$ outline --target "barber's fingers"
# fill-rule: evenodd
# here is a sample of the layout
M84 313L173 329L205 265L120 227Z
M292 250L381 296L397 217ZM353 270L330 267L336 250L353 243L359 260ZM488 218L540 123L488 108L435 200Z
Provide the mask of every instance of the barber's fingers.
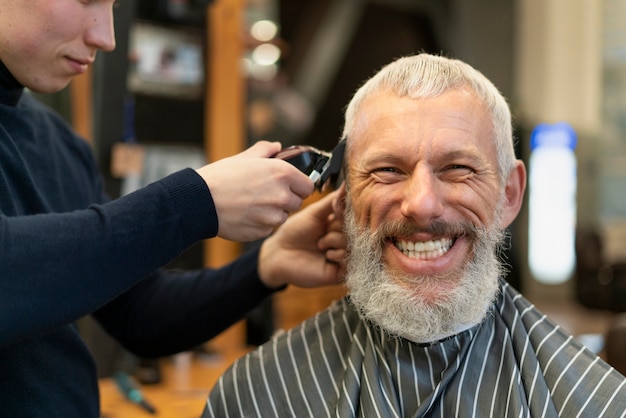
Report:
M281 159L272 159L266 161L268 168L266 175L273 173L281 176L286 169L286 175L290 182L289 186L291 191L300 197L305 198L314 191L314 186L312 182L305 174L301 172L291 164ZM281 150L282 146L279 142L259 141L247 149L232 158L269 158L274 156ZM301 202L295 206L290 204L287 209L291 211L299 209Z
M278 163L288 171L288 178L290 182L290 191L302 199L304 199L310 195L315 191L315 186L312 180L305 174L289 163L283 160L276 159L275 162ZM296 210L300 208L302 202L300 202L296 208L292 208L290 211Z
M270 205L252 207L238 220L230 216L223 216L220 218L218 235L224 238L236 241L250 241L267 237L279 226L283 224L288 218L290 213L283 209Z
M342 221L335 218L334 215L329 215L326 222L326 231L324 235L318 240L318 247L320 250L324 250L328 248L335 248L346 247L347 240L343 229L344 225Z
M285 222L289 213L299 209L304 199L314 191L314 184L308 177L292 165L280 159L268 158L276 153L280 148L280 144L262 141L239 154L214 162L196 170L205 181L211 192L218 217L218 235L224 238L237 241L246 241L264 238L276 227Z
M322 251L324 251L327 260L339 263L344 262L347 253L346 246L346 242L345 238L343 234L339 232L327 233L323 238L318 241L318 248Z
M328 261L331 262L344 266L345 266L346 261L347 253L346 249L330 249L325 252L325 256Z
M225 238L233 240L253 240L262 238L268 235L278 226L283 224L290 213L300 209L304 198L313 191L314 187L311 181L291 165L284 173L285 167L270 168L271 172L267 174L262 171L257 175L252 174L250 179L242 179L240 186L232 185L232 189L222 191L221 198L215 198L218 215L219 235ZM288 172L291 167L297 172Z
M271 157L275 155L280 151L282 147L279 142L259 141L253 145L236 155L235 157L240 158L247 158L254 157L267 158Z
M235 157L240 158L248 158L263 157L263 163L267 165L267 169L263 175L270 183L273 182L280 187L276 189L279 192L287 192L287 195L277 196L279 199L283 198L288 205L284 207L290 212L299 209L301 205L301 201L294 206L292 199L289 198L289 193L292 193L303 199L309 196L315 190L313 182L303 173L291 164L281 159L270 158L277 154L281 148L281 143L275 142L259 141L249 148Z

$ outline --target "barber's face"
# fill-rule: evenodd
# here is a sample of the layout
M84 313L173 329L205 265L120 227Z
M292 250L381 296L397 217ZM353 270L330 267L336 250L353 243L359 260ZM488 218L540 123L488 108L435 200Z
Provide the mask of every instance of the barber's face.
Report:
M112 51L115 46L112 9L116 0L0 0L0 58L15 77L25 86L40 92L55 92L67 86L74 76L84 73L94 60L97 50Z
M477 230L501 227L496 222L502 190L498 177L496 152L488 110L473 94L463 90L452 90L436 98L420 99L399 98L390 94L379 95L365 103L357 118L355 128L349 137L348 162L349 198L352 203L356 224L372 231L385 230L381 259L385 269L396 282L410 292L422 292L419 297L436 301L456 287L472 258ZM411 282L414 277L437 277L436 283L426 289Z

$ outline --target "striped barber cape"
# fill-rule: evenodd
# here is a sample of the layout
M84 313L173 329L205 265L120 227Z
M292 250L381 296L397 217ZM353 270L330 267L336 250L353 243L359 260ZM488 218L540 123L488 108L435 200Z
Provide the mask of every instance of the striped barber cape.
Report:
M442 341L426 345L391 337L361 318L347 299L342 299L297 327L276 336L270 341L237 361L218 381L210 394L202 417L367 417L611 417L626 417L626 378L619 373L542 314L513 288L501 281L500 293L487 318L475 327Z

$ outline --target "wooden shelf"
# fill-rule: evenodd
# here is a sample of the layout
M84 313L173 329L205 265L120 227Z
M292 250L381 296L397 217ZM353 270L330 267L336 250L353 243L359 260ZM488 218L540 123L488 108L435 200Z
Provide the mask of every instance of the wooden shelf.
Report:
M244 117L245 95L245 84L240 69L243 52L243 40L242 33L245 4L244 0L220 0L212 3L207 10L207 75L206 90L205 145L207 161L213 161L239 153L245 148L245 126ZM241 244L217 238L206 241L205 260L208 267L219 267L235 259L241 252Z

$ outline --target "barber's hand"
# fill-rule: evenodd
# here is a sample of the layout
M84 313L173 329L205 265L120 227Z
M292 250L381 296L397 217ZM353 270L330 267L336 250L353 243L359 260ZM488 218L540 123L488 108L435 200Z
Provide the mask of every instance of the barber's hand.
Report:
M292 216L271 236L265 240L260 249L258 268L261 279L268 287L276 288L286 284L291 284L301 287L309 288L340 283L345 277L346 240L342 230L343 226L343 218L337 218L333 212L333 200L336 195L335 191L308 206Z
M265 237L285 221L290 213L299 209L304 199L314 191L314 184L308 177L292 165L280 159L269 158L280 151L281 143L261 141L246 150L234 156L222 159L207 165L197 170L209 187L216 207L218 220L218 237L234 241L251 241Z

